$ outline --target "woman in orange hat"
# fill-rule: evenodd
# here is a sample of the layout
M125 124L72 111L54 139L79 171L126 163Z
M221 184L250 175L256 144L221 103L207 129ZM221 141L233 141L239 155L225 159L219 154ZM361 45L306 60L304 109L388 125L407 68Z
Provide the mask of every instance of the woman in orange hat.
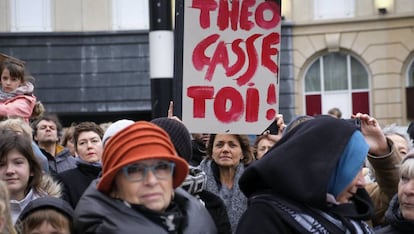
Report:
M167 133L156 125L145 121L140 121L125 126L106 140L102 160L102 177L92 182L81 198L75 210L74 218L76 233L208 233L216 233L214 222L208 212L198 200L178 187L184 180L188 173L188 165L186 161L178 156Z

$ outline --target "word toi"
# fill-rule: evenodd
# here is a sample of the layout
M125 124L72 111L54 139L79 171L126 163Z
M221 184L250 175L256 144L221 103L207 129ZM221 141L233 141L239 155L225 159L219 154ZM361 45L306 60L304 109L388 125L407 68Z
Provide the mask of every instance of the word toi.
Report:
M213 86L191 86L187 88L187 96L193 100L193 118L205 118L206 110L206 101L213 99L214 103L213 102L214 116L221 122L226 123L237 122L244 116L246 122L257 122L259 117L260 97L259 90L253 86L246 89L245 100L239 91L232 87L223 87L218 90L216 94ZM266 100L269 105L273 105L277 103L276 96L275 84L269 84ZM266 119L273 120L276 115L276 111L270 107L266 114Z

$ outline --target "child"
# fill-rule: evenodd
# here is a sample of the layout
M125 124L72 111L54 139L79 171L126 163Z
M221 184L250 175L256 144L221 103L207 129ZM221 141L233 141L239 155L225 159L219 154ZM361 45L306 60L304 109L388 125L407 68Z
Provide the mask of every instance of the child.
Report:
M37 158L34 156L30 140L26 137L13 131L7 130L2 130L0 133L0 179L6 182L10 195L10 200L12 219L14 223L21 212L30 201L40 197L49 196L61 197L61 187L48 175L43 173Z
M73 218L73 210L71 206L65 201L61 199L53 197L43 197L32 201L25 207L18 220L16 225L21 234L44 233L53 233L68 234L72 233L73 227L72 216Z
M0 63L1 82L0 97L0 117L18 116L24 118L25 121L28 122L33 112L37 113L37 111L34 111L36 104L36 98L33 94L34 87L32 83L28 81L25 71L24 63L16 59L0 54L0 61L5 60ZM40 106L36 107L39 108Z
M21 118L8 118L8 119L1 121L0 122L0 129L8 129L27 137L31 140L33 152L39 161L43 171L46 173L49 173L49 165L47 157L42 153L39 147L32 139L32 127Z

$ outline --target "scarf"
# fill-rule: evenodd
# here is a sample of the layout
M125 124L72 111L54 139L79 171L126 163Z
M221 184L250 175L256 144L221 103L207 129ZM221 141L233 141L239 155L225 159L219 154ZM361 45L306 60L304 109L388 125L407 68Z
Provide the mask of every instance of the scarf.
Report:
M225 197L221 196L221 191L223 190L222 185L219 178L220 177L218 165L213 161L209 159L204 159L200 164L199 168L206 173L207 179L206 190L209 191L218 196L224 201L229 219L233 232L235 231L239 220L242 215L247 208L247 199L241 191L239 187L239 180L244 170L244 165L241 163L237 166L234 179L234 183L229 197Z
M165 212L158 212L148 209L144 205L130 204L125 201L124 202L127 206L132 208L132 209L141 213L150 220L164 228L168 233L174 234L178 233L182 233L182 227L184 223L184 216L178 205L172 200L171 203Z
M374 233L371 227L368 226L360 217L368 218L370 210L366 213L363 214L359 213L357 207L351 203L332 207L325 211L313 208L303 204L298 203L292 200L269 193L263 193L261 194L253 195L249 200L249 204L258 203L263 203L272 207L274 211L278 213L279 217L285 221L288 225L299 233L313 233L318 234L341 233L349 234L353 233L358 234L369 234ZM369 195L363 190L358 191L358 196L362 196L360 200L354 201L357 203L361 202L366 203L365 201Z
M189 174L187 176L185 180L181 185L181 187L189 193L193 195L194 195L206 189L206 182L207 180L206 175L201 169L190 166Z
M386 221L396 230L398 230L402 233L411 233L414 229L414 221L412 221L405 219L402 215L399 205L398 195L396 193L390 202L390 203L389 207L385 214Z
M0 89L0 101L3 102L10 99L20 95L32 95L33 93L34 87L32 83L27 81L15 90L11 92L7 93Z
M102 168L102 164L101 161L95 162L88 162L79 157L74 158L76 159L76 163L77 165L82 164L89 165L97 167Z

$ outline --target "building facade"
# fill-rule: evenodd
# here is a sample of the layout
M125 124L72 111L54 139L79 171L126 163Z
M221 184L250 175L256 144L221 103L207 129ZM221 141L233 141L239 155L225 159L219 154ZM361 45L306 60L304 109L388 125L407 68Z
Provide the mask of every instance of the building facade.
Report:
M383 125L394 123L405 125L409 121L414 119L414 98L413 94L414 80L414 2L407 0L337 0L333 1L325 0L288 0L283 2L283 12L286 22L293 22L293 30L292 34L295 93L295 115L304 114L315 114L326 113L331 107L339 107L343 112L343 117L348 118L352 113L361 112L369 113L377 118Z
M120 118L151 119L151 101L149 67L149 9L147 0L6 0L0 0L0 52L17 57L27 62L27 67L36 80L36 94L48 111L57 113L66 125L76 121L91 120L99 122L112 121ZM282 0L283 17L280 68L280 98L279 110L287 121L298 115L325 114L330 107L339 107L343 112L343 117L347 118L354 112L364 112L373 115L383 124L395 123L404 125L414 118L413 96L414 76L414 0Z

